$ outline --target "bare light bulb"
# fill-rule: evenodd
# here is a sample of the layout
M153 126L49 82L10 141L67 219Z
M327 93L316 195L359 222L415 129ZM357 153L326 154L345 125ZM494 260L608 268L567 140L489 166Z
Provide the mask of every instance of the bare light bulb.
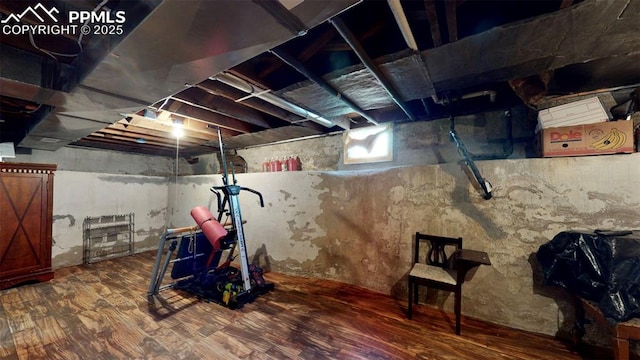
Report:
M174 123L173 126L173 132L172 130L173 135L177 138L182 138L180 137L184 136L184 132L183 125L180 123Z

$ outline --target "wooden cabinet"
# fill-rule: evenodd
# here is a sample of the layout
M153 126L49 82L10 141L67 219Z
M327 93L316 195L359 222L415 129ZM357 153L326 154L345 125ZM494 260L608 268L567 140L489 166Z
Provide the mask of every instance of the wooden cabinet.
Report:
M0 289L4 289L21 283L33 281L47 281L54 277L51 266L52 232L53 176L58 165L42 164L14 163L0 163Z

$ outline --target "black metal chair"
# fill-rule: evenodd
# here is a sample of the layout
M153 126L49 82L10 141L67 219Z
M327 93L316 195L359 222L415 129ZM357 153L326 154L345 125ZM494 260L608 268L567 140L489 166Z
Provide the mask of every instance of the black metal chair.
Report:
M488 255L484 252L466 249L462 250L462 238L454 238L422 234L416 231L415 237L414 260L408 278L408 318L412 320L412 308L414 303L418 304L418 287L421 285L437 289L454 292L455 296L454 310L456 319L455 331L458 336L460 332L461 308L461 289L468 271L482 264L491 265ZM428 250L424 248L421 244L429 245Z

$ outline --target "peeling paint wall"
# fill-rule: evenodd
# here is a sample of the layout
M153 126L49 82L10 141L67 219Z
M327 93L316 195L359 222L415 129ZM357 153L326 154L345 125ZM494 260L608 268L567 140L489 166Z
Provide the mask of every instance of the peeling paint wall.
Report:
M495 198L484 201L457 164L402 167L376 171L328 172L309 171L238 175L239 185L262 191L266 208L260 208L253 194L242 193L241 202L250 259L257 252L266 251L270 268L275 271L336 280L354 284L406 299L406 278L412 255L412 236L417 231L447 236L463 236L465 248L487 251L493 266L483 266L473 272L463 291L463 314L516 328L547 334L556 334L568 331L567 318L573 318L572 308L563 290L541 286L541 275L534 257L538 248L560 231L572 229L592 230L598 228L623 229L640 229L640 153L625 155L540 159L479 161L478 165L483 174L493 181ZM195 205L214 205L207 189L215 182L219 183L219 176L186 176L168 187L180 195L169 218L175 226L192 225L188 210ZM446 310L452 310L453 296L438 300Z
M71 148L65 147L54 151L32 150L32 154L17 154L16 158L11 160L17 162L48 163L57 164L58 168L54 176L53 233L52 264L54 268L80 264L83 260L83 222L86 216L97 216L134 213L135 218L134 239L134 251L138 252L157 248L158 240L167 227L167 209L169 202L168 183L175 178L176 166L175 159L165 157L128 154L114 151ZM181 175L188 175L211 172L217 172L218 163L214 153L199 156L199 161L189 164L184 158L180 158L177 165L177 172Z
M52 266L56 268L72 265L81 264L83 259L83 223L84 217L134 213L135 217L134 251L138 252L155 248L165 227L167 212L167 178L135 175L121 175L65 171L55 171L54 180Z
M198 175L194 176L185 176L171 179L168 185L168 211L167 224L169 228L183 227L196 225L190 214L190 210L196 206L204 206L208 208L215 214L216 208L216 200L215 196L209 189L214 185L222 185L221 175Z
M238 153L248 161L250 171L257 171L265 157L296 154L301 157L305 171L293 172L237 174L239 185L261 191L266 205L262 209L255 195L243 191L240 200L250 259L260 254L260 264L268 270L343 281L406 299L406 278L412 255L412 236L417 231L448 236L463 236L465 248L487 251L493 266L482 266L473 273L463 292L463 311L466 315L516 328L547 334L567 333L573 309L563 290L541 286L542 276L533 257L538 248L560 231L571 229L640 229L640 154L546 159L525 159L529 153L525 117L520 117L520 123L514 125L515 151L507 160L477 161L480 172L494 184L494 198L488 201L482 199L456 161L460 158L447 136L448 120L395 124L395 155L394 162L362 166L341 165L342 135L336 135L242 150ZM85 217L134 212L135 216L135 251L154 249L165 228L194 225L189 212L194 206L205 205L215 213L215 199L209 188L222 183L220 175L194 175L218 171L215 155L202 156L196 165L179 160L178 178L171 158L145 168L140 162L153 162L155 158L107 154L73 149L71 159L61 159L66 153L23 155L15 161L61 163L54 180L53 267L57 268L82 263L82 223ZM502 138L489 136L501 122L499 116L475 115L456 119L456 127L471 151L484 153L501 151ZM436 305L452 311L452 295L435 299Z

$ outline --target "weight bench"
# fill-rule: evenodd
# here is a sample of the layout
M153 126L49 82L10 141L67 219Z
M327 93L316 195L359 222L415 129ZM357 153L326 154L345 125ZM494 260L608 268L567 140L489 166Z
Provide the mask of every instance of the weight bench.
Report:
M574 338L574 344L579 345L585 332L585 313L587 313L598 322L607 328L613 336L612 343L615 360L629 360L629 340L640 340L640 318L634 318L624 322L620 322L612 325L605 317L599 309L596 303L576 296L575 300L576 320Z

